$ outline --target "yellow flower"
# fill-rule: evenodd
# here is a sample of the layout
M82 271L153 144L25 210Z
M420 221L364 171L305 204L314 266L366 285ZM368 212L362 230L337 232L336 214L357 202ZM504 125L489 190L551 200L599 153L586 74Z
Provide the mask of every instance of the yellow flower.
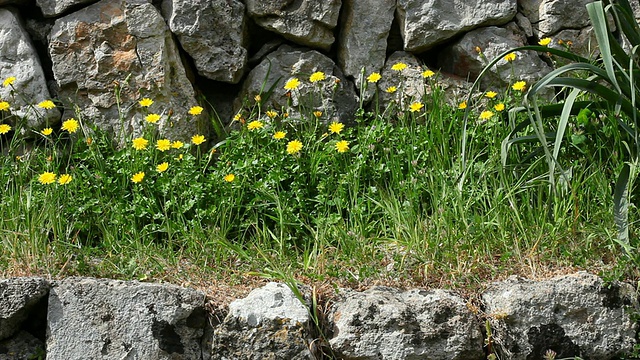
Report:
M73 118L71 118L63 122L61 129L69 132L70 133L74 133L78 130L79 126L78 121Z
M188 112L191 115L198 115L202 113L203 109L202 107L198 106L192 106Z
M194 145L199 145L205 142L206 139L205 138L203 135L195 135L193 136L192 136L191 140Z
M381 75L379 73L375 72L373 72L367 77L367 81L371 83L375 83L379 81L381 79Z
M41 131L42 136L43 135L48 136L52 134L53 130L52 128L46 128Z
M466 101L462 101L458 106L459 107L457 108L462 110L467 108L467 105Z
M41 174L40 174L38 178L38 181L42 184L49 184L54 183L56 179L56 175L54 173L50 172L45 172Z
M266 113L265 113L268 117L272 119L276 117L279 114L275 111L271 110L270 111L266 111Z
M324 80L326 77L324 73L320 71L316 71L318 72L315 72L310 76L309 81L313 83Z
M170 149L171 147L171 141L167 139L159 139L156 144L156 148L161 151L165 151Z
M273 136L274 139L279 140L285 138L286 134L286 132L282 131L277 131Z
M300 152L303 147L303 145L300 141L296 140L295 140L288 142L286 149L287 153L292 154L292 155L297 153Z
M407 64L400 62L396 63L391 67L392 70L397 71L401 71L407 68Z
M504 110L505 108L505 107L504 103L499 103L494 106L494 109L499 112Z
M258 94L254 96L254 100L257 102L261 102L262 98L261 100L261 96L262 95Z
M410 105L410 111L412 112L416 112L421 110L424 106L424 104L420 102L415 102Z
M8 111L10 108L10 104L8 102L4 101L0 102L0 111Z
M156 123L160 120L160 116L159 114L151 113L152 114L148 114L145 118L146 121L150 123Z
M485 95L487 98L492 99L496 97L497 95L497 93L493 91L489 91L485 93Z
M149 98L143 98L143 99L139 101L140 106L144 107L148 107L152 105L155 102Z
M240 121L244 118L242 118L242 114L241 113L237 113L236 116L235 114L233 120L236 121Z
M171 143L171 148L178 149L183 147L184 146L183 142L179 141L176 141Z
M50 100L47 100L40 102L37 106L44 109L52 109L56 107L56 105Z
M156 168L157 172L161 173L167 170L169 166L168 162L164 162L156 166Z
M483 111L480 115L480 119L485 120L486 120L492 117L494 114L493 112L486 110L487 111Z
M138 172L131 177L131 181L135 183L141 183L145 176L145 173L143 172Z
M67 174L61 174L58 180L58 184L63 185L65 185L71 182L73 178L72 177L71 175Z
M526 82L524 81L518 81L512 85L512 89L518 91L524 91L526 87Z
M141 150L145 149L148 143L148 140L147 140L142 137L139 137L132 140L132 144L135 150Z
M247 128L249 130L252 130L259 129L264 127L264 125L261 121L255 120L248 123Z
M338 134L344 129L344 124L335 121L331 123L328 128L331 133Z
M6 87L11 85L16 81L16 77L12 77L14 76L6 78L3 82L3 87Z
M7 124L0 124L0 135L6 134L7 133L11 130L11 126Z
M396 92L397 90L398 89L394 86L391 86L389 87L385 90L386 92L391 94Z
M235 175L231 173L228 174L223 177L224 181L229 182L233 182L235 179Z
M343 153L349 150L349 142L345 140L340 140L342 141L338 141L335 145L336 150L340 153Z
M546 37L548 38L539 39L541 40L537 43L542 46L546 46L550 44L552 40L550 39L552 38Z
M477 47L476 45L475 50L478 54L481 54L482 53L482 49L478 46Z
M284 87L285 90L293 90L297 89L300 83L298 79L299 78L294 77L294 78L289 79L286 83Z
M322 112L320 111L315 111L314 110L313 115L318 118L322 116Z
M510 53L506 55L505 54L504 59L505 61L510 62L514 61L516 58L516 54L514 53Z
M428 69L422 72L422 77L425 78L429 78L435 75L436 74L432 71Z

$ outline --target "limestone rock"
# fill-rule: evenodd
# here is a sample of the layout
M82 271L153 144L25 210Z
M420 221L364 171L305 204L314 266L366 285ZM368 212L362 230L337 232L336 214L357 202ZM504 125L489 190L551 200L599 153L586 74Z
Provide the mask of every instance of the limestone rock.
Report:
M321 49L328 50L335 41L333 30L337 25L342 0L325 0L321 1L307 0L246 0L247 11L250 17L260 26L276 33L298 44Z
M0 341L0 360L33 359L43 359L45 355L45 346L44 342L25 331L20 331L12 338Z
M545 281L535 282L512 277L506 281L492 284L482 297L493 332L495 342L505 358L517 360L522 359L540 359L548 349L557 352L557 358L566 358L576 356L589 359L613 359L631 351L634 345L638 324L631 319L630 313L640 309L633 287L627 284L616 282L608 285L595 275L580 272L576 274L559 277ZM630 312L625 311L626 306Z
M60 15L77 6L85 4L94 3L99 0L36 0L37 5L41 8L42 12L45 17L55 17Z
M415 53L427 50L435 45L464 32L478 27L505 24L515 17L517 11L516 0L405 0L398 0L397 14L404 40L404 50Z
M329 317L333 327L333 336L330 340L331 347L339 358L364 360L387 359L391 360L408 359L463 359L467 360L484 359L482 334L480 325L467 307L464 300L444 290L425 291L416 289L402 292L394 289L380 287L361 292L347 291L334 305L330 312Z
M564 50L568 50L574 53L587 58L595 59L599 54L596 37L592 27L590 26L577 30L572 29L562 30L553 36L553 42L548 46ZM560 41L563 43L558 43Z
M291 119L301 116L297 108L302 104L309 107L311 111L321 111L323 122L338 121L347 123L353 119L358 103L353 84L345 78L341 71L330 58L314 50L295 48L287 45L283 45L269 55L247 75L245 80L236 105L236 111L240 108L240 103L245 99L253 99L255 95L259 94L273 88L273 92L268 99L264 99L263 107L266 111L270 108L278 110L285 108L289 113ZM290 99L287 95L288 90L284 89L285 83L290 79L296 77L300 80L299 88L290 92ZM309 80L310 75L318 70L325 74L326 79L313 84ZM291 106L287 103L291 100Z
M3 7L0 11L0 37L2 41L0 45L0 82L10 77L16 77L12 87L0 87L0 98L11 103L11 113L26 120L26 130L39 130L49 124L53 124L59 121L60 113L57 109L45 110L33 106L40 102L52 98L47 88L45 76L35 48L32 44L28 34L21 24L21 20L17 12Z
M177 37L182 47L194 61L195 66L198 72L209 79L232 83L236 83L242 78L247 60L246 40L247 36L244 20L245 7L241 1L233 0L164 0L162 4L162 10L171 30Z
M511 23L504 28L492 26L474 30L467 33L459 40L443 50L438 57L438 63L442 70L474 81L487 64L502 52L515 47L522 46L526 43L526 39L515 24ZM483 88L502 88L513 82L522 80L532 84L552 70L539 56L537 52L522 52L518 51L516 60L511 64L502 58L483 78L482 83ZM478 53L476 48L480 48L482 53Z
M47 358L56 359L122 359L126 358L145 359L201 359L200 339L203 335L206 318L204 307L205 295L201 292L172 285L126 282L104 279L78 278L69 278L54 283L49 296L47 351Z
M337 50L337 57L339 65L346 75L357 79L361 72L362 68L366 68L366 73L379 72L385 61L387 45L387 40L391 27L396 5L396 0L344 0L343 4L339 46ZM356 86L361 87L357 82Z
M50 35L49 51L53 65L53 73L59 88L59 96L72 110L76 104L83 120L92 122L104 130L117 136L140 133L144 125L138 100L146 96L156 102L148 111L164 115L158 124L160 133L172 140L187 140L195 134L207 134L207 116L203 114L195 118L187 114L190 107L197 105L194 89L188 78L172 36L164 20L156 8L145 0L103 0L81 10L56 20ZM115 93L118 88L120 107ZM77 116L71 114L64 117Z
M22 324L28 317L33 309L41 300L45 298L49 291L50 285L45 279L39 278L9 278L11 279L0 280L0 340L12 337L16 332L20 330Z
M592 0L518 0L519 10L529 19L538 38L546 37L556 33L563 29L579 29L589 25L589 19L586 7L587 4L593 2Z
M310 333L309 328L312 324L306 307L286 285L278 283L269 283L263 287L252 291L246 298L237 300L231 303L229 307L229 313L224 320L213 332L205 351L210 350L209 354L205 354L205 359L246 359L250 360L277 359L290 359L295 360L314 359L308 349Z

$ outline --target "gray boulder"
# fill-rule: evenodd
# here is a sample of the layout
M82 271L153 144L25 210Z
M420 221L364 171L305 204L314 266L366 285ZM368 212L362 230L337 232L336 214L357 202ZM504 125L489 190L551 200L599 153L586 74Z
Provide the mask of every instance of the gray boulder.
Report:
M190 82L171 34L164 20L156 8L145 0L103 0L81 10L56 20L49 39L49 51L53 65L53 73L59 88L59 97L70 109L77 108L80 114L65 114L65 117L78 116L117 136L140 133L143 126L142 113L137 101L144 97L150 98L156 102L147 110L164 115L158 124L160 133L172 140L187 140L195 134L206 134L208 130L207 116L203 114L195 118L187 114L191 107L197 105L194 89Z
M244 21L245 6L239 0L163 0L162 5L162 10L171 30L177 37L182 47L194 61L195 66L199 74L213 80L236 83L242 78L247 62L247 52L246 48L247 38L246 27Z
M247 11L249 16L260 26L276 33L298 44L328 51L335 40L333 32L337 24L342 0L325 0L321 1L307 0L292 1L288 0L246 0Z
M586 7L587 4L593 2L592 0L518 0L519 8L523 15L527 17L532 25L535 34L539 38L547 37L563 29L578 29L586 27L589 23L589 19Z
M462 33L478 27L505 24L515 17L517 11L516 0L398 0L397 14L404 41L404 50L415 53L427 50L435 45Z
M42 67L36 51L27 32L23 27L21 20L17 12L8 8L1 8L0 13L0 33L2 37L0 44L0 83L11 76L17 78L12 86L0 86L0 98L11 103L11 113L25 120L26 130L39 130L44 127L58 122L60 118L60 112L56 109L46 110L35 107L39 102L51 99Z
M20 331L12 338L0 341L0 360L18 360L45 359L45 346L44 342L25 331Z
M597 276L580 272L575 274L538 282L512 277L505 281L492 284L482 295L486 313L493 329L494 343L504 358L517 360L522 359L540 359L548 349L557 352L557 359L578 356L582 358L603 360L616 358L631 351L636 343L635 338L638 326L632 319L631 314L640 310L634 288L627 284L615 282L607 285Z
M49 291L50 285L45 279L39 278L9 278L11 279L0 280L0 340L9 338L16 334L20 329L23 323L28 317L36 305L45 298Z
M570 29L562 30L553 36L553 42L548 46L551 47L569 51L587 58L595 59L599 54L595 33L590 25L589 26L578 30Z
M104 279L78 278L68 278L54 283L49 296L48 328L47 335L47 359L200 359L202 355L200 345L206 321L204 307L205 295L201 292L172 285L126 282Z
M229 306L229 312L223 322L206 336L205 359L219 359L223 360L240 359L256 360L271 359L285 359L290 360L314 359L309 351L311 321L307 308L286 285L272 282L261 288L253 290L246 298L234 301Z
M94 3L100 0L36 0L37 5L41 8L42 12L45 17L55 17L65 13L66 11L71 9L79 5Z
M349 360L370 360L447 359L472 360L485 358L483 351L483 338L479 323L467 307L464 300L444 290L425 291L416 289L402 292L394 289L379 287L362 292L346 291L331 309L328 317L333 327L333 337L329 340L331 347L339 358Z

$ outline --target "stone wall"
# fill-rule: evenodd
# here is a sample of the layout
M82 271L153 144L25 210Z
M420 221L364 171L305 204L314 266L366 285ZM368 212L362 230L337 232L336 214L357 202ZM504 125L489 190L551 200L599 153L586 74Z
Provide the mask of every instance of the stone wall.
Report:
M211 309L209 298L199 291L170 285L87 278L73 278L51 281L39 278L13 278L0 281L0 359L91 359L230 359L302 359L388 360L413 359L483 360L491 352L499 355L501 359L540 359L551 350L558 359L572 357L603 360L630 356L638 344L640 306L633 286L621 282L606 283L596 276L581 272L542 281L532 281L515 277L491 284L471 301L446 290L406 290L378 287L361 292L341 288L332 299L322 299L325 307L311 310L311 292L303 286L295 294L284 284L270 283L253 291L245 298L234 301L225 309Z
M228 123L242 108L243 101L269 89L275 90L262 106L278 108L291 99L294 106L306 99L304 87L287 97L283 85L291 76L306 80L312 72L321 71L328 75L322 90L324 100L310 105L324 112L325 119L349 122L361 98L366 103L372 99L372 91L363 92L363 73L381 72L384 80L378 86L398 85L399 76L388 69L396 62L403 61L411 66L401 74L405 84L421 84L404 94L410 97L420 97L424 88L421 73L425 69L441 70L438 81L452 101L458 100L489 59L511 47L537 43L540 38L553 37L552 46L566 46L584 55L591 53L592 38L585 6L589 0L246 0L0 0L0 80L17 77L13 85L0 88L0 98L11 102L11 112L26 121L20 128L23 136L46 127L54 127L63 119L74 117L113 133L136 133L143 122L135 102L144 97L155 100L154 112L161 113L160 131L172 139L186 139L195 133L206 133L210 130L207 114L195 117L186 114L189 108L201 102L203 94L224 123ZM534 81L551 70L549 61L534 53L518 52L514 67L502 60L487 78L484 87L498 89L515 80ZM51 97L60 105L55 109L45 111L31 106ZM14 96L17 89L23 96Z

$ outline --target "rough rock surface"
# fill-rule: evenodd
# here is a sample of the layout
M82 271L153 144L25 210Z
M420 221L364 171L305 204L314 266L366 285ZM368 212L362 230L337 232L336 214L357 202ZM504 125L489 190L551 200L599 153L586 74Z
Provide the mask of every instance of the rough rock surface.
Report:
M172 285L117 281L113 280L84 278L70 278L54 283L50 293L48 319L47 359L201 359L200 341L203 335L206 318L204 307L205 295L201 292Z
M564 50L569 50L572 52L587 58L595 59L599 55L599 51L597 45L596 37L592 27L588 27L577 30L570 29L562 30L553 36L553 43L548 46ZM562 43L558 43L561 39Z
M20 17L16 11L4 8L0 12L0 64L0 83L11 76L16 78L13 87L0 87L0 99L10 102L12 114L22 117L26 120L26 130L34 129L39 130L47 124L54 124L60 120L60 112L56 109L46 110L33 107L37 103L51 98L46 82L45 76L40 61L27 32L22 26Z
M341 28L337 56L339 65L346 75L357 79L363 67L366 68L366 73L379 72L385 61L387 45L387 39L392 25L396 4L396 0L343 0ZM360 89L360 84L356 84Z
M311 111L322 111L322 120L327 122L334 121L341 121L346 123L353 119L357 105L357 98L353 84L347 80L339 69L330 58L314 50L295 48L284 44L278 50L267 55L265 59L250 72L244 82L239 99L253 99L255 95L264 92L273 87L274 90L268 100L264 100L265 111L271 108L278 110L285 108L293 119L299 116L298 108L301 103L308 106ZM290 92L290 99L287 95L288 90L284 89L285 82L294 77L298 77L300 84L298 88ZM315 83L310 83L309 76L316 71L324 72L326 79ZM287 103L291 99L291 108Z
M37 5L39 6L42 12L45 17L54 17L60 15L73 8L80 5L85 4L94 3L100 0L36 0Z
M514 18L517 12L516 0L407 0L398 0L397 14L404 40L404 51L421 52L461 33L481 26L502 25Z
M250 360L277 359L289 359L293 360L314 359L309 351L310 335L309 328L312 324L307 308L286 285L279 283L269 283L263 287L252 291L246 298L237 300L231 303L229 307L229 313L221 324L210 334L206 336L208 344L205 345L205 351L210 350L203 358L207 359L246 359Z
M45 279L39 278L11 278L4 280L0 280L0 340L10 338L20 329L23 322L28 316L33 307L46 297L49 291L50 285Z
M245 5L237 0L164 0L162 4L163 15L167 19L170 29L177 37L182 47L194 61L194 65L199 73L209 79L232 83L238 83L243 75L247 61L247 52L246 48L247 36L244 20Z
M422 359L455 359L464 360L484 359L482 334L479 324L462 299L444 290L425 291L416 289L403 292L394 289L378 287L362 292L346 291L340 300L336 301L328 317L333 325L333 336L330 340L331 348L340 358L364 360L387 359L391 360Z
M321 1L309 0L246 0L248 15L259 25L284 37L298 44L321 49L328 50L335 41L333 31L337 24L342 0L325 0Z
M515 47L522 46L526 43L526 39L515 24L511 23L504 28L492 26L474 30L467 33L461 39L445 49L439 54L438 62L443 70L474 81L486 65L501 53ZM518 51L516 60L511 64L502 58L484 77L481 84L486 88L504 87L513 82L523 80L530 84L541 78L552 70L535 52L524 52ZM481 53L477 52L476 48L481 48Z
M204 114L195 118L186 114L191 107L197 105L194 89L187 77L176 46L165 22L157 9L145 0L104 0L56 20L50 36L49 51L53 65L53 73L59 88L59 97L72 109L74 104L78 106L82 119L92 121L104 130L118 135L139 133L144 125L137 101L145 96L156 102L148 111L166 115L158 122L160 132L172 140L186 140L197 133L206 134L207 122ZM120 107L123 113L118 113L116 89L119 83ZM65 114L66 118L78 114ZM167 113L173 113L169 121Z
M621 283L606 284L597 276L581 272L576 274L554 278L550 280L537 282L511 277L507 281L492 284L482 296L493 332L496 346L501 350L504 358L517 360L522 359L540 359L549 348L557 353L557 358L578 357L603 360L615 358L630 351L634 345L638 325L631 318L629 313L640 310L638 300L631 285ZM625 312L625 307L629 307L629 312Z
M518 0L519 10L528 18L532 25L535 34L540 38L552 35L563 29L579 29L589 25L589 19L586 7L586 4L593 2L592 0L574 0L570 1L564 0Z
M33 359L43 359L45 354L45 344L39 339L25 331L20 331L12 338L0 341L0 360Z

